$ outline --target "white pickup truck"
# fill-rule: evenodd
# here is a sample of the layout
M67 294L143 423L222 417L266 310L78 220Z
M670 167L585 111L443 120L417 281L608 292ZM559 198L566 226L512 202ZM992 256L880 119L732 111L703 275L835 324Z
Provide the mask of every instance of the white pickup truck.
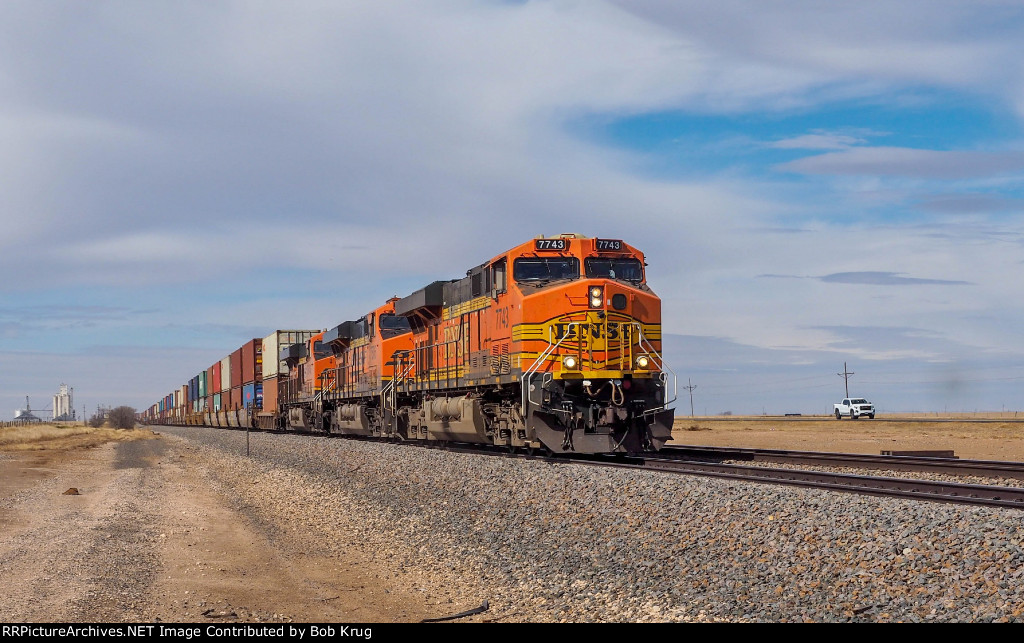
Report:
M842 419L843 416L848 416L852 419L858 419L864 415L873 420L875 416L875 409L873 405L864 398L845 398L842 402L834 405L834 414L837 420Z

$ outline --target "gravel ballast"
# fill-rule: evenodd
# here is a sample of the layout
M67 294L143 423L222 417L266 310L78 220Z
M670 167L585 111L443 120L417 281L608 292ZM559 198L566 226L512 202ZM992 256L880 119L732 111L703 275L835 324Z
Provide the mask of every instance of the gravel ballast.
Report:
M217 480L254 519L285 526L280 537L307 539L323 550L353 548L369 553L396 576L422 578L423 590L445 595L461 604L489 602L483 621L1016 621L1024 611L1024 556L1021 512L872 497L770 485L455 453L402 445L305 436L252 433L248 458L245 432L192 428L160 429L195 446L197 463L215 470Z

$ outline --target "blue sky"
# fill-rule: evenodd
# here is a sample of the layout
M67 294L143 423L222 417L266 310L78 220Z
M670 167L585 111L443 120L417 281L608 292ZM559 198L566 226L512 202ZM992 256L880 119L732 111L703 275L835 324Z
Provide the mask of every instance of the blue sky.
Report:
M451 277L534 235L570 232L624 239L647 252L651 284L664 299L668 358L681 384L693 383L695 413L824 413L843 392L843 363L852 371L851 393L870 397L882 411L1024 410L1021 264L1024 256L1024 5L1000 1L814 2L560 1L314 2L9 2L0 5L0 350L0 415L12 414L28 397L44 408L63 381L75 388L76 408L124 404L142 408L249 339L279 328L322 328L357 317L387 298ZM681 388L680 413L690 413L689 394Z

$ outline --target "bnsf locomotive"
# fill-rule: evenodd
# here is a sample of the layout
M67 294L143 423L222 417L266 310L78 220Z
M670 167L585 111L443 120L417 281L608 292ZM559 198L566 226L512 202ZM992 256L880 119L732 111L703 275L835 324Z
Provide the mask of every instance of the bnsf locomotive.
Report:
M404 298L394 298L359 319L321 331L277 331L265 340L253 340L144 413L147 421L223 426L245 426L406 440L474 443L559 453L626 453L659 450L671 436L675 382L669 382L661 348L661 301L646 284L644 254L622 241L567 234L533 239L469 270L463 279L434 282Z

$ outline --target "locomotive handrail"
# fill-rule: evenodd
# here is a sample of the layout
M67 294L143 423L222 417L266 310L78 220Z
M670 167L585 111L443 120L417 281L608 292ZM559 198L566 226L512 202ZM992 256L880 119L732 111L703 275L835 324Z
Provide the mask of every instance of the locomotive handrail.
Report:
M540 405L533 401L529 393L529 387L532 376L536 374L542 364L570 335L570 329L581 324L581 322L569 322L566 326L562 335L556 343L552 343L554 326L549 326L549 332L548 347L537 357L535 361L525 373L521 376L522 400L522 414L525 419L529 403Z
M415 365L415 360L410 358L408 366L400 374L399 372L401 361L401 357L396 357L396 361L395 374L392 378L382 390L381 394L384 408L396 411L397 409L396 389L398 384L405 379L409 372Z
M668 405L674 402L678 399L678 377L672 369L666 364L663 356L644 335L642 324L638 322L631 322L630 327L636 327L639 336L638 345L642 348L646 347L648 352L656 356L662 370L661 374L663 383L666 383L664 370L666 369L671 373L673 380L673 398L664 402L661 407L643 411L643 415L648 415L666 409Z

